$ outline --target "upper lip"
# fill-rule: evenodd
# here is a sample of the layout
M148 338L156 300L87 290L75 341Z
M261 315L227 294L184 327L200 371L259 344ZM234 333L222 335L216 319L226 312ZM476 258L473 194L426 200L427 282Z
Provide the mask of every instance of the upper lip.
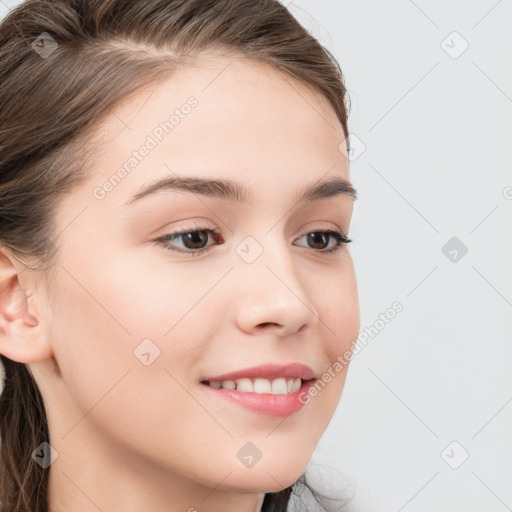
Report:
M244 369L241 370L205 378L204 381L216 381L235 380L243 378L264 378L269 380L279 378L300 378L303 380L309 380L315 377L314 371L309 367L300 363L293 363L284 365L274 364L267 364Z

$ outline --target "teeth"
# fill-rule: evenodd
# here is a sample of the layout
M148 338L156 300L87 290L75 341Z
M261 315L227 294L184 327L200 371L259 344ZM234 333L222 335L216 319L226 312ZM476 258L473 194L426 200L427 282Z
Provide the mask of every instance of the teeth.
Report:
M295 379L293 384L292 391L293 392L295 392L299 390L301 386L301 379Z
M236 381L236 389L241 392L253 392L254 388L252 381L248 378L243 378Z
M217 389L221 388L231 390L236 390L243 393L248 392L252 392L260 394L285 394L298 391L300 389L302 382L300 378L292 379L279 378L271 380L260 378L251 379L247 378L242 378L235 381L231 380L219 381L209 381L208 385Z
M286 379L282 378L280 378L272 381L272 388L271 390L272 394L287 394L287 383Z
M221 387L225 389L234 390L236 386L235 381L231 380L221 381Z

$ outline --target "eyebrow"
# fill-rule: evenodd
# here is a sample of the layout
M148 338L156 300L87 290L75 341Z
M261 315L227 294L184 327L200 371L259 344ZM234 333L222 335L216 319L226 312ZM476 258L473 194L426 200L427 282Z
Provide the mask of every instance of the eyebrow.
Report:
M212 179L182 176L167 177L145 186L136 193L125 205L131 204L143 198L163 190L184 191L198 194L209 197L238 202L247 203L253 201L253 194L241 183L226 179ZM339 176L325 181L298 189L295 196L295 202L310 202L329 198L339 195L344 195L351 197L353 201L357 200L357 192L349 181Z

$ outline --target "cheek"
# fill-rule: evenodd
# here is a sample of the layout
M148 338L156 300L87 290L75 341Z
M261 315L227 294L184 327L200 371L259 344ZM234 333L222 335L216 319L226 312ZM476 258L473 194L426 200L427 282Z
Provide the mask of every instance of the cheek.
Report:
M126 256L122 265L116 265L114 257L110 262L105 258L102 265L76 268L66 264L69 273L62 271L54 295L52 344L66 390L76 403L79 416L94 407L93 415L102 411L102 402L111 404L104 410L106 422L110 419L115 423L121 418L137 423L137 419L146 418L149 428L157 423L164 407L183 398L183 390L170 374L180 371L179 382L190 375L189 370L202 355L200 341L209 337L202 334L209 326L208 315L214 319L210 310L215 304L209 302L209 309L202 308L198 301L211 285L206 280L194 286L188 274L168 271L165 275ZM95 407L95 403L108 392L106 398Z
M199 350L190 350L194 341L184 334L194 329L187 317L165 338L159 337L158 324L165 320L165 331L177 322L182 315L180 311L165 315L163 310L155 310L153 302L121 296L123 300L117 300L112 287L105 287L102 292L89 281L88 293L81 288L73 278L64 276L55 297L53 339L55 354L62 376L58 395L52 399L53 409L63 421L56 425L58 438L69 432L64 441L70 443L87 436L91 430L101 432L111 445L123 451L127 448L143 456L156 460L167 455L160 463L173 464L168 455L177 453L183 461L190 457L190 450L200 449L200 445L183 441L189 437L198 434L204 424L211 420L182 385L186 386L187 369ZM137 349L143 339L153 339L142 351ZM174 370L172 361L180 361L181 375ZM145 366L143 362L146 351L150 353L151 364ZM116 279L110 274L109 283L114 284ZM156 346L159 353L153 361ZM128 334L120 324L127 326ZM179 343L184 338L188 343Z
M352 351L358 336L360 327L360 316L359 301L355 274L351 260L340 272L335 273L333 279L326 281L319 299L321 305L319 310L320 328L329 365L324 368L319 380L315 385L315 389L311 389L309 395L312 404L316 402L316 409L328 422L334 413L342 394L349 364L352 357Z
M225 269L206 267L197 272L193 266L198 264L191 261L174 262L166 257L164 250L149 246L128 251L120 259L123 263L112 262L108 275L109 289L104 291L105 301L109 303L116 316L130 332L133 340L154 336L163 339L169 338L191 318L197 315L196 311L210 290L217 282ZM216 303L207 297L209 308L216 309ZM191 328L196 332L202 325L197 323ZM205 319L208 312L203 310L201 320Z
M66 391L77 401L77 407L83 411L90 409L94 404L115 382L131 364L133 339L123 326L123 317L117 318L115 310L102 294L88 282L87 292L69 276L63 276L56 294L53 312L54 322L52 339L55 355ZM79 275L74 278L80 279Z
M331 279L326 279L322 282L322 286L316 288L318 309L320 320L320 329L325 336L325 345L329 358L333 362L347 351L351 349L357 338L360 327L360 317L359 300L356 279L352 261L348 260L341 270L333 272Z
M133 352L135 348L143 339L155 337L154 302L146 296L147 300L129 292L131 279L125 269L110 263L105 259L101 265L90 261L86 265L72 260L67 262L59 277L54 290L52 340L55 356L61 372L63 380L69 394L76 398L79 409L88 410L129 369L140 363L135 357Z

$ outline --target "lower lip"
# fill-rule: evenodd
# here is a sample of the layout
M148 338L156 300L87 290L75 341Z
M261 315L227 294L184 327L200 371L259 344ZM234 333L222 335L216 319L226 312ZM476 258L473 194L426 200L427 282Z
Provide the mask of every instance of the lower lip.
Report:
M285 417L297 412L303 408L305 404L300 401L298 396L305 397L310 387L314 384L314 380L303 381L301 388L295 392L286 394L262 394L251 392L242 392L220 388L214 388L202 383L200 384L207 390L233 403L234 402L259 413L275 417Z

